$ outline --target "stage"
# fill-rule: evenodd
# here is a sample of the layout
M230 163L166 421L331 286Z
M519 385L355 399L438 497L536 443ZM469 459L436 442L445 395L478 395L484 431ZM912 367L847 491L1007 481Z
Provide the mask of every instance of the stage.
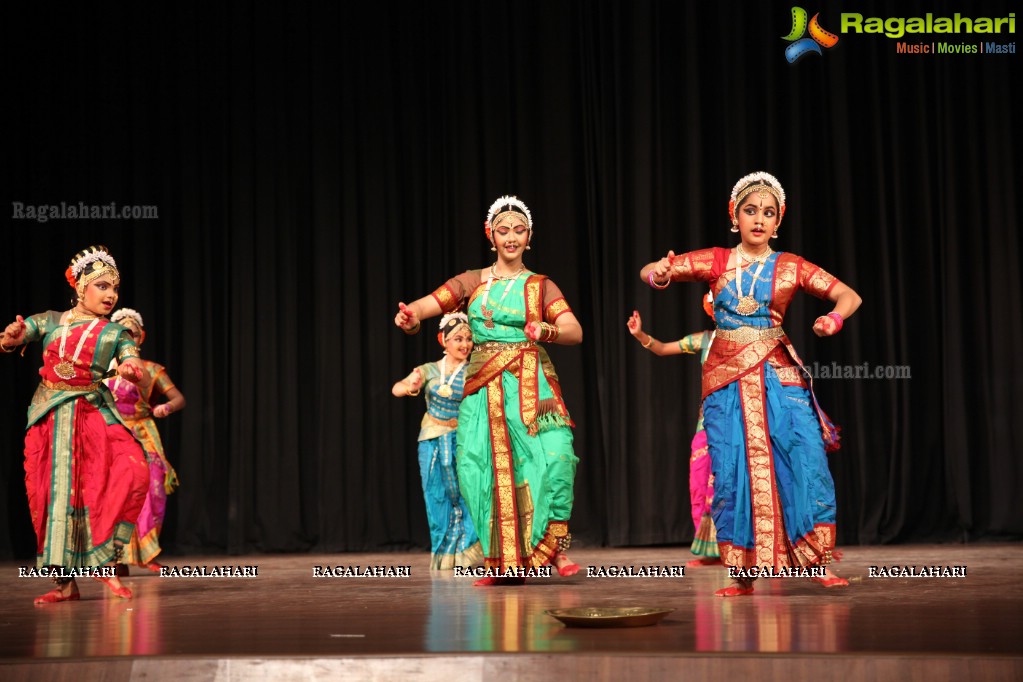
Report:
M251 574L247 577L163 577L134 570L125 582L136 592L133 600L118 600L92 579L79 580L82 600L36 607L31 599L51 588L47 578L19 577L19 564L6 561L0 568L2 623L0 677L6 680L71 679L400 679L404 680L697 679L745 676L758 680L840 679L1023 679L1023 593L1019 581L1023 547L1017 544L848 547L834 570L852 581L847 589L827 589L802 578L760 579L752 596L723 599L712 594L728 582L722 567L686 567L684 577L586 577L588 565L605 574L623 570L666 572L692 558L686 548L578 549L571 554L584 568L576 577L531 579L525 586L473 588L473 577L429 572L426 553L164 557L165 565L180 574L200 570ZM655 606L675 609L659 623L645 628L568 628L543 611L576 606ZM870 577L871 566L890 574L892 566L965 570L965 577ZM389 577L314 576L314 572L344 574L350 566L410 575Z

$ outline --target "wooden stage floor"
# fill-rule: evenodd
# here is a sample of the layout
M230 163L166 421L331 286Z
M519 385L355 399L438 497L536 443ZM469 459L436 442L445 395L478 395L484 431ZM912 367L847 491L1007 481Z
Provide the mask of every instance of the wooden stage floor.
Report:
M571 554L585 569L575 577L534 579L524 586L480 588L470 578L429 572L427 554L254 555L239 557L163 557L167 567L256 566L257 577L163 577L135 572L125 582L136 592L133 600L119 600L94 580L80 580L82 601L35 607L31 599L51 588L47 579L20 577L18 563L0 563L0 680L322 679L425 680L712 679L742 675L761 681L810 679L881 680L1023 679L1023 544L848 547L836 570L853 581L848 588L827 590L802 578L760 579L752 596L724 599L712 595L728 581L722 567L686 568L683 578L586 577L586 567L673 566L692 558L686 548L576 549ZM656 626L604 629L566 627L543 611L576 606L654 606L676 609ZM313 577L314 566L411 566L409 578ZM965 566L966 578L870 577L870 566Z

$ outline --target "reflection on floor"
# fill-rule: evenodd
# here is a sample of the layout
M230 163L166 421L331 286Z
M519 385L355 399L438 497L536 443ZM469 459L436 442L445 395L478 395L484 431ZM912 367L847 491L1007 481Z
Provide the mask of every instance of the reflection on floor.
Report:
M820 654L838 655L853 675L899 674L930 665L941 675L986 673L1023 678L1023 595L1018 570L1023 564L1023 545L849 547L834 570L852 581L847 589L826 589L803 578L759 579L753 596L724 599L712 595L729 581L722 567L686 567L684 577L587 577L587 568L678 567L691 558L684 548L578 549L572 557L585 567L576 577L535 579L516 587L472 587L473 577L429 572L427 554L274 555L235 557L163 557L165 564L182 574L198 567L257 567L256 577L164 577L135 570L125 582L136 592L133 600L117 599L95 580L80 580L82 601L35 607L31 600L51 587L45 578L20 578L18 563L0 564L0 675L6 679L62 675L79 680L93 670L139 678L161 672L227 679L290 675L304 678L357 673L432 677L454 671L453 680L511 673L525 679L549 678L552 671L613 677L622 670L656 676L683 664L697 670L744 672L769 680L798 664L820 672ZM544 611L578 606L651 606L675 609L662 622L649 628L567 628ZM871 567L966 567L966 577L870 577ZM314 577L317 567L411 567L409 577Z

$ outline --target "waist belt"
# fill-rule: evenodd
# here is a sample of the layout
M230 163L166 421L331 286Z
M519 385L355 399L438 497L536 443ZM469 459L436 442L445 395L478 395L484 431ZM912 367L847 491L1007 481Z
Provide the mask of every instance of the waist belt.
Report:
M510 342L487 341L474 346L473 353L483 353L496 352L525 349L527 348L536 347L536 343L532 341Z
M87 385L77 386L70 385L62 381L57 383L51 382L45 379L41 380L42 385L49 389L54 390L85 393L97 391L100 387L100 383L92 383Z
M715 339L721 339L727 341L743 344L748 344L758 341L774 339L786 336L782 327L756 328L748 326L743 326L736 329L730 330L724 330L719 328L715 330Z
M444 420L436 417L428 412L424 414L427 419L437 425L446 427L455 428L458 426L458 418L456 417Z

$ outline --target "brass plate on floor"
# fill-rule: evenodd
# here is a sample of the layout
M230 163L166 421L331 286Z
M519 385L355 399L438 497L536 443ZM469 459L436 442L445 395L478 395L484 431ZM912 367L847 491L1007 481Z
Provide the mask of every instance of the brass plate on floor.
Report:
M580 607L560 609L546 610L546 614L555 618L570 627L612 628L621 627L637 627L654 625L675 609L667 609L651 607Z

